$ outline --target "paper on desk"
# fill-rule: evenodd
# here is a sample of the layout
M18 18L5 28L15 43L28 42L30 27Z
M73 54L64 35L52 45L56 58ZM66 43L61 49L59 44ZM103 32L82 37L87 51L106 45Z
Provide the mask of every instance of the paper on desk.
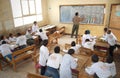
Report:
M67 53L68 51L69 50L65 50L64 48L63 52Z

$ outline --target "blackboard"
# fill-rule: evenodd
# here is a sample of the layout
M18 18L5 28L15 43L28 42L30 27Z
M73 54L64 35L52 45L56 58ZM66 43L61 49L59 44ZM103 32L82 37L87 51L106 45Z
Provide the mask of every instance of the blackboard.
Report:
M72 19L74 16L76 11L77 12L78 12L80 17L83 18L84 16L84 20L80 22L82 23L80 24L90 24L103 25L104 23L104 15L105 5L103 4L99 5L95 5L89 4L91 5L61 5L60 8L60 22L63 23L72 23Z

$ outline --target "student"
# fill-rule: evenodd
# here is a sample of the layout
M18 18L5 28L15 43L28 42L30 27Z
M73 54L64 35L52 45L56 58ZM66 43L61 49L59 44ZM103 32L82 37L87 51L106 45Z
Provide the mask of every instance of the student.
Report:
M8 44L12 42L8 39L7 38L4 34L3 36L2 34L0 43L2 43L2 41L6 41Z
M114 60L113 62L113 57L109 56L108 56L106 60L106 63L105 63L107 67L108 67L110 72L111 72L112 76L112 78L117 78L115 77L116 75L116 68Z
M85 32L83 36L82 37L82 47L84 44L86 39L89 39L91 41L95 40L96 37L91 35L90 32L90 30L85 30Z
M72 40L70 49L74 49L75 50L75 54L78 54L79 52L79 50L81 46L80 44L76 44L74 40L73 42ZM63 50L64 52L68 52L68 50Z
M23 36L21 33L17 33L17 36L16 45L20 46L19 47L19 49L25 48L27 45L26 40L27 40L24 34Z
M35 33L39 31L39 28L36 21L34 21L32 28L32 33Z
M105 27L104 29L104 33L102 37L104 41L105 39L106 41L107 33L109 29ZM111 32L111 35L113 35L113 37L117 40L116 36Z
M98 56L96 55L92 55L91 59L92 61L92 65L89 67L85 68L85 70L89 75L93 75L94 77L92 78L107 78L111 77L111 71L110 73L108 66L107 68L106 64L100 61L99 60Z
M75 51L73 49L69 49L68 52L68 54L65 54L63 57L62 62L60 68L60 78L72 78L72 73L71 69L75 69L77 66L77 62L73 56L71 55L73 55Z
M12 35L14 34L10 33L9 36L9 40L12 42L16 42L16 37Z
M33 35L32 32L31 28L27 28L29 29L27 30L25 35L27 39L27 45L31 45L35 43L35 42L32 36Z
M106 40L110 46L109 48L109 52L110 56L114 57L113 56L113 54L115 47L116 49L116 41L115 37L111 34L111 30L109 30L107 31Z
M86 39L84 44L83 47L93 50L94 50L94 46L96 42L95 41L91 41L88 39Z
M9 61L13 60L12 59L12 52L11 51L12 49L9 44L8 45L6 41L2 41L2 45L0 47L0 52L4 58L8 60Z
M48 41L49 40L43 40L42 42L42 46L40 47L39 56L39 63L41 66L41 75L44 75L45 73L46 67L46 63L48 59L49 55L49 51L47 47Z
M44 40L48 39L47 34L46 36L46 32L45 34L42 29L40 29L38 34L42 40Z
M46 76L54 78L60 78L58 70L62 60L62 55L60 53L60 48L61 47L57 46L54 48L54 52L56 53L52 53L49 57L47 62L47 66L46 70L45 75Z

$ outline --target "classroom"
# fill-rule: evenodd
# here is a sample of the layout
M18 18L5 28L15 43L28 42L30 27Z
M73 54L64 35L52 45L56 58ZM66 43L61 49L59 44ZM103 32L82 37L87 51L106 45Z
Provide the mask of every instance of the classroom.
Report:
M120 0L0 0L0 78L120 78L120 34ZM100 64L106 68L105 72L101 69L102 73L96 71L95 69L99 70ZM110 64L112 67L112 73L110 70ZM93 72L92 66L95 66L96 65ZM113 62L107 63L112 60ZM67 67L67 63L69 63L68 65Z

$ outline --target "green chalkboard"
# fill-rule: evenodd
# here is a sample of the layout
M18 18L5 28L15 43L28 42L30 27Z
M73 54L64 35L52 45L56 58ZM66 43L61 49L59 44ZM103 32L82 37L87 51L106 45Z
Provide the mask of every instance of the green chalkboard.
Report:
M76 11L77 12L78 12L81 18L85 18L84 19L82 22L81 20L81 24L90 24L103 25L104 23L104 15L105 11L104 13L105 7L105 5L103 4L97 5L92 4L88 5L62 5L59 7L60 11L60 22L63 23L72 23L72 19L74 16Z

